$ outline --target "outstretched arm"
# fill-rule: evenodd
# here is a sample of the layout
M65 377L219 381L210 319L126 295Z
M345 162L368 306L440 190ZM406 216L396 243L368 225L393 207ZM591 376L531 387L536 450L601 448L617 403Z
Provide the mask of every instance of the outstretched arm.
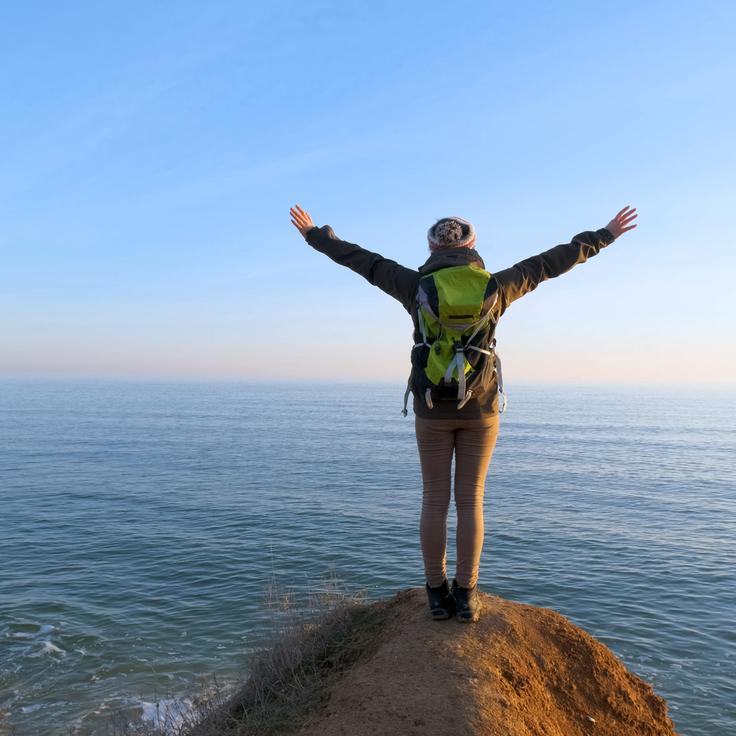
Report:
M626 206L605 227L595 231L586 231L574 236L570 243L559 245L538 255L526 259L505 270L494 273L501 289L501 314L510 303L533 290L543 281L556 277L570 270L574 265L584 262L598 253L622 234L636 227L636 224L630 224L637 218L636 209Z
M309 214L298 205L290 209L292 222L309 244L315 249L323 253L339 264L347 267L364 277L371 283L400 301L407 311L410 311L417 287L419 276L418 272L400 265L394 261L356 245L339 239L329 225L316 228Z

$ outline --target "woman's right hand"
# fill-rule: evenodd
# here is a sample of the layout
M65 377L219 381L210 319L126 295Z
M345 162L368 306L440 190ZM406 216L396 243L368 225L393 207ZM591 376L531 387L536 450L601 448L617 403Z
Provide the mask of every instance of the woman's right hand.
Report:
M309 214L305 212L298 204L290 209L291 221L300 232L303 237L306 237L307 232L314 226L314 224Z
M613 236L615 240L626 231L636 228L637 224L630 224L637 217L636 208L631 208L630 206L626 206L605 226Z

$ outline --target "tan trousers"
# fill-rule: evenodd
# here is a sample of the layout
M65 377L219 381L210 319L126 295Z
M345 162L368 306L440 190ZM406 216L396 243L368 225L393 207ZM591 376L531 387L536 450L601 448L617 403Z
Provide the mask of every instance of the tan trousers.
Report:
M423 481L423 497L420 524L420 537L427 583L433 587L439 586L446 576L447 519L451 493L451 465L454 452L455 462L454 493L457 516L456 551L456 578L459 586L469 588L476 585L484 534L483 503L485 480L499 430L499 415L480 419L429 419L415 415L415 428Z

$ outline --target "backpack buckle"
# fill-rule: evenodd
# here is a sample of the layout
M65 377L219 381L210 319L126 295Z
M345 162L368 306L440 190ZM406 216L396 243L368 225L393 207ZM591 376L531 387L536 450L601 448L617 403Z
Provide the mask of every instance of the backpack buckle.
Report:
M468 390L465 395L463 399L458 402L457 408L458 410L464 407L470 399L472 396L473 392L472 390Z

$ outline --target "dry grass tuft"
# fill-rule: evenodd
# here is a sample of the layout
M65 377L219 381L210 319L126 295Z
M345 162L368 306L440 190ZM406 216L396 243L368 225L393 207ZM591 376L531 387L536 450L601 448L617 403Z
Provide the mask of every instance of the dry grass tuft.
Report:
M240 689L183 736L273 736L294 730L301 720L323 701L334 679L368 653L385 619L384 606L367 606L364 593L348 594L332 581L309 595L306 601L299 601L289 593L271 590L270 604L280 615L268 645L250 658L248 679Z

